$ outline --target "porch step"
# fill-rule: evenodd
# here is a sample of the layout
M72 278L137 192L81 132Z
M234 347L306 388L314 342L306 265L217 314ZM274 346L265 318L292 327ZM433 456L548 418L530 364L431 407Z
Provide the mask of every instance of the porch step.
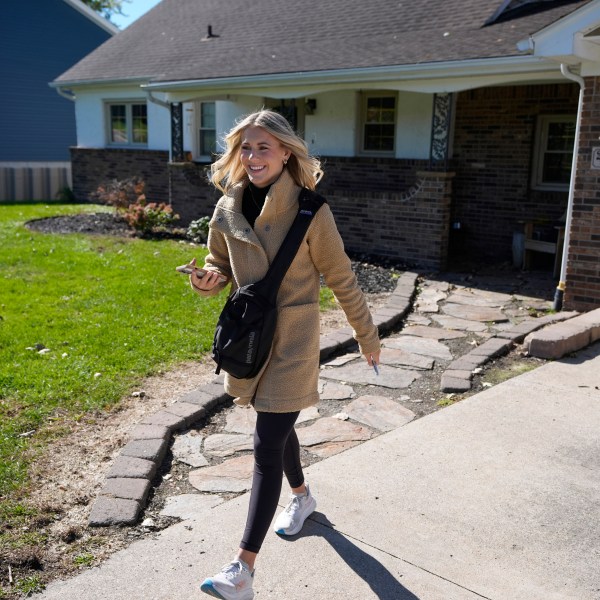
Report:
M531 356L547 359L559 359L567 354L581 349L595 342L600 339L600 308L599 308L562 322L553 324L541 330L534 332L525 338L525 345L528 352Z

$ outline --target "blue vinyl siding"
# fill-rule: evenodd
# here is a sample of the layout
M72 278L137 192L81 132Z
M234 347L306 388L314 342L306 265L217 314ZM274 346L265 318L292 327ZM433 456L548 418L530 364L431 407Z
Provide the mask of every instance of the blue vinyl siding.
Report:
M73 102L60 96L47 84L73 65L109 38L110 34L62 0L11 0L3 3L0 19L0 75L2 83L2 91L0 95L0 161L65 161L70 159L69 147L76 144L75 111Z

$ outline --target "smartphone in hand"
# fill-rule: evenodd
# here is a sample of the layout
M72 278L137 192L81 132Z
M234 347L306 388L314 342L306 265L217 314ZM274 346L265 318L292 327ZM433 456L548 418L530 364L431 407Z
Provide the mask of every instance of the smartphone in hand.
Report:
M206 275L208 271L199 267L194 266L190 264L187 264L176 267L176 271L182 274L186 275L190 275L195 272L198 278L201 279ZM227 280L225 277L219 274L219 282L226 282Z

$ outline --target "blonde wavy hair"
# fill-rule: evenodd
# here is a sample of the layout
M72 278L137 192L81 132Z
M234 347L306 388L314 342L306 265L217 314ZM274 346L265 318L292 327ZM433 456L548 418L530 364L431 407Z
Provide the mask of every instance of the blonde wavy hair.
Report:
M240 150L244 132L248 127L257 126L262 128L276 138L284 148L291 152L286 168L297 185L313 190L322 177L323 173L319 159L309 155L307 144L296 134L286 119L280 114L274 111L264 109L241 118L225 137L226 149L211 166L211 175L210 179L215 186L226 194L232 187L248 178L240 160Z

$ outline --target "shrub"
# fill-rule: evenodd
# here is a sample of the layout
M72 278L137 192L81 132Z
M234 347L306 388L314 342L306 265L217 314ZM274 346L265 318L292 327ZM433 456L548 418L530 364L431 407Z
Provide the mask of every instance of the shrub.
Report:
M99 203L106 204L115 207L117 212L126 209L132 204L145 202L145 194L144 196L145 182L139 177L135 176L122 180L115 179L107 183L100 185L95 192L91 194L91 199Z
M208 237L210 217L209 216L205 216L201 218L193 221L189 225L186 234L189 239L196 243L206 243Z
M121 216L132 228L143 233L149 233L157 229L170 226L180 217L173 213L171 206L165 203L147 202L144 191L146 183L140 178L135 176L124 180L113 180L106 184L99 186L96 192L91 195L93 200L110 205L115 207L116 214Z
M172 225L180 216L174 214L170 205L163 203L152 203L146 204L141 202L137 202L128 206L122 213L123 217L128 224L135 229L143 233L149 233L156 229Z

